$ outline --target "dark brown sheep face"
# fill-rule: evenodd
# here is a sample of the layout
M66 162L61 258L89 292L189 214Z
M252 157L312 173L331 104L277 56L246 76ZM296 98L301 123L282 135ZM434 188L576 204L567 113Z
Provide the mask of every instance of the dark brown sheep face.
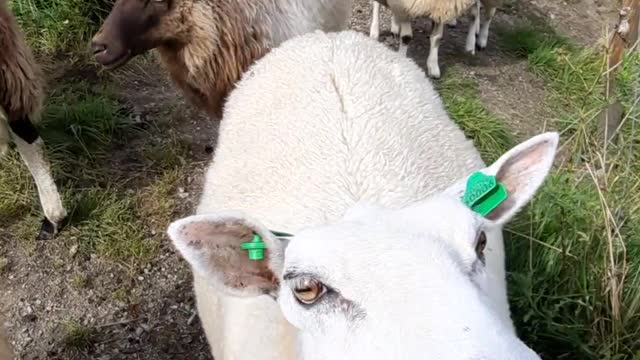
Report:
M115 68L125 64L133 57L172 40L172 32L177 32L179 27L175 20L178 16L176 8L176 0L117 0L111 12L93 39L91 46L97 62L108 68Z

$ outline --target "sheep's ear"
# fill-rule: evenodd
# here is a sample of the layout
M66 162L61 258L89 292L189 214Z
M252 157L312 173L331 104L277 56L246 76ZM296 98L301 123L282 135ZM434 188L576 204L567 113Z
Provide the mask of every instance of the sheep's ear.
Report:
M282 270L283 259L286 243L278 239L269 231L260 224L241 213L221 213L197 215L184 218L174 222L168 227L168 234L174 245L185 259L189 262L194 272L207 280L212 287L219 291L235 296L256 296L266 294L275 296L279 287L279 276ZM253 241L254 234L258 234L265 243L264 256L262 260L250 260L247 251L241 247L242 243Z
M552 167L559 141L559 134L555 132L548 132L533 137L509 150L490 166L481 170L484 174L496 176L496 180L504 185L508 194L507 199L485 217L500 225L507 223L521 208L527 204L541 185ZM446 192L461 197L464 193L468 176L450 187Z

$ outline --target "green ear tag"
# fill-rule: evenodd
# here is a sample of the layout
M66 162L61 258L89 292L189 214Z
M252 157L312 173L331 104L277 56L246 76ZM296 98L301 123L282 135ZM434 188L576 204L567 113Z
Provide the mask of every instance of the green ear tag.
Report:
M462 199L462 202L476 212L484 216L488 215L504 201L507 199L508 195L506 189L502 183L497 182L495 176L486 175L481 172L475 172L469 177L465 193Z
M266 247L266 245L258 234L254 234L252 241L248 242L241 243L241 248L248 251L248 256L250 260L258 261L264 259L264 250Z

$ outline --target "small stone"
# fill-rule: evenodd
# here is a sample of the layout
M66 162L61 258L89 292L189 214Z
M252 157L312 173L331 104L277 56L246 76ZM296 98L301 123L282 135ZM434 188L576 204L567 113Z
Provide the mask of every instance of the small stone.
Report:
M38 319L37 315L33 314L28 314L22 317L23 320L29 322L33 322L37 320Z
M70 256L75 256L78 250L78 246L79 245L75 244L70 247L69 252Z
M144 279L144 277L140 276L139 276L136 278L140 281L143 281Z

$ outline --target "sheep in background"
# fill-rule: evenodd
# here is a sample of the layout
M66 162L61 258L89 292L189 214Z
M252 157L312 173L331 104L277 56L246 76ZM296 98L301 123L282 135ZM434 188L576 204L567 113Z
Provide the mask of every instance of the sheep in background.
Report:
M391 209L374 206L357 206L348 210L343 219L326 225L306 227L286 241L276 238L260 221L240 212L214 212L191 217L174 224L170 230L178 248L192 265L213 284L241 297L265 293L273 294L287 320L300 330L300 360L351 359L387 360L392 359L501 359L540 360L539 356L524 344L495 311L483 290L487 259L485 251L487 240L486 231L507 223L534 195L551 168L558 143L558 133L547 133L532 138L509 151L482 172L495 176L509 191L507 200L485 217L465 205L458 196L441 192L422 201L399 209ZM226 261L244 256L241 244L250 240L254 232L266 239L267 261Z
M351 13L352 0L239 0L229 1L207 0L158 0L150 1L128 0L117 0L111 12L92 41L92 47L97 61L108 68L115 68L126 63L133 57L152 49L157 49L161 63L166 67L171 77L190 102L210 115L219 117L227 94L250 64L283 41L295 36L315 30L334 31L345 29L348 25Z
M296 331L284 318L277 304L269 295L272 278L255 287L236 292L242 294L251 291L255 297L241 299L224 292L229 286L251 284L259 272L239 273L222 276L208 267L213 260L230 267L248 265L246 253L239 252L238 239L252 238L248 228L208 226L208 213L229 209L246 212L269 228L291 233L338 219L355 203L367 202L393 208L404 207L448 188L450 193L460 196L469 173L486 167L479 153L457 125L449 118L435 89L424 73L413 61L360 33L347 31L328 34L317 32L291 39L272 51L249 69L229 97L225 110L214 160L209 166L196 216L178 222L169 228L169 235L193 268L198 312L214 356L218 359L288 360L296 358ZM487 232L487 271L480 284L505 327L513 330L507 301L502 233L498 227ZM218 250L208 247L204 242L218 242ZM267 262L258 262L262 270L267 270Z
M44 153L44 144L34 124L38 120L44 96L43 92L44 84L43 75L33 56L32 52L26 44L13 16L9 10L5 0L0 0L0 59L0 154L5 153L11 140L16 144L19 153L34 178L45 217L38 235L37 239L44 240L53 238L63 227L67 214L51 174L49 163Z
M399 52L406 56L408 45L413 37L411 19L425 15L433 20L433 26L430 38L430 50L427 62L427 71L430 77L439 78L441 73L438 62L438 52L444 29L444 23L455 27L457 18L470 10L473 19L470 23L467 35L465 50L474 55L476 48L484 49L487 43L489 26L497 8L502 0L459 0L446 2L436 0L419 2L404 0L371 0L372 10L372 18L370 26L370 36L377 40L379 36L380 26L379 21L381 4L390 8L392 16L391 32L400 39ZM485 8L486 22L481 26L480 8L482 4Z

